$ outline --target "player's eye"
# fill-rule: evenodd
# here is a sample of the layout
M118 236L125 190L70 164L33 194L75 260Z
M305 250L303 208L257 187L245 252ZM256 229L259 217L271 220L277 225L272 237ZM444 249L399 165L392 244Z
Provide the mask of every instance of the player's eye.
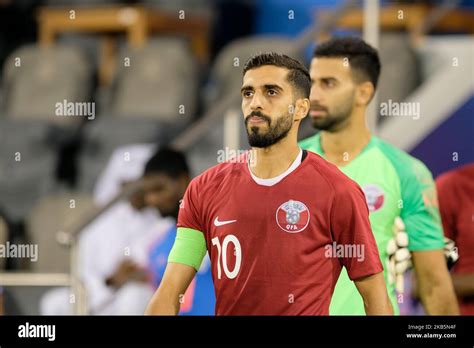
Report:
M247 98L252 96L253 94L253 92L251 91L245 91L242 93L243 97Z
M331 88L335 86L336 85L334 80L330 79L331 80L324 80L322 81L323 85L323 86Z
M277 94L276 90L270 89L271 90L267 90L269 91L267 92L269 96L273 96L277 95Z

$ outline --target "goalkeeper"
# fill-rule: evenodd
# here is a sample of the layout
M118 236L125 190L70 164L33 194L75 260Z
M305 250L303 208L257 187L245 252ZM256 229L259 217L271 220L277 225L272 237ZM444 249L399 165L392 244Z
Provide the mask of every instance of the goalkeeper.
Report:
M339 167L343 172L358 183L364 191L369 209L371 225L385 269L384 276L395 313L399 313L397 299L402 299L403 295L397 298L395 279L402 277L389 276L390 270L402 272L412 261L418 279L420 298L427 314L459 314L459 309L443 252L444 244L442 229L436 202L436 192L430 171L417 159L371 135L366 125L365 111L374 94L380 71L380 62L376 50L358 38L336 38L320 45L315 50L310 69L312 84L310 99L311 103L310 114L313 126L321 132L299 143L302 148L315 152ZM330 315L364 315L364 306L355 286L351 282L347 274L343 269L336 285L330 307ZM389 245L395 233L406 230L405 238L398 236L397 240L409 248L397 252L399 259L389 258ZM403 292L403 284L398 281L398 288Z

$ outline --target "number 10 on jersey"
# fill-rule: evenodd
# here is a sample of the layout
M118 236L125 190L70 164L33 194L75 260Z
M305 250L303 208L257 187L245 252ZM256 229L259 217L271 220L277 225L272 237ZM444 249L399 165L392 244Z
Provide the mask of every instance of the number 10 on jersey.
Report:
M211 241L213 246L217 247L218 254L217 263L217 275L218 279L221 279L221 261L222 263L222 267L226 276L230 279L234 279L238 275L240 268L241 264L242 256L241 246L239 241L235 235L228 235L223 238L222 245L221 244L218 237L214 237ZM227 251L230 242L234 245L235 255L236 259L234 269L230 271L227 264Z

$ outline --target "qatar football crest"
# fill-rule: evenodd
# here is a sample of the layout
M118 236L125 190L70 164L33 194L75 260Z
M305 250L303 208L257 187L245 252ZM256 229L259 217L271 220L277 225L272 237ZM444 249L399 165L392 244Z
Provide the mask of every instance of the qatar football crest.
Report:
M366 201L370 212L374 212L378 210L383 206L384 200L384 191L378 186L373 184L369 184L363 187L363 189L364 193L366 197Z
M308 209L305 204L299 201L289 200L281 205L277 210L276 215L276 221L279 227L284 231L290 233L297 233L302 231L308 226L310 218L310 214Z

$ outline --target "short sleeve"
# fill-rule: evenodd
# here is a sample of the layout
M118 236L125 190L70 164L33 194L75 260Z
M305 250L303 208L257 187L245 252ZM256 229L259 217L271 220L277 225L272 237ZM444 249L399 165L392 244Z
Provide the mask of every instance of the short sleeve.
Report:
M193 179L189 185L180 204L178 216L177 227L181 227L193 229L198 231L205 232L205 227L202 221L202 215L203 213L200 207L199 194L198 196L199 188L199 182L197 179Z
M413 158L411 171L406 171L404 176L400 178L401 182L402 202L401 217L404 222L409 239L409 251L419 251L441 249L444 247L444 241L436 194L436 187L430 172L423 163Z
M331 229L336 243L336 247L344 251L340 260L342 264L347 270L350 279L352 280L378 273L383 271L377 246L370 226L369 213L364 194L360 188L354 182L338 191L333 204L331 215Z

